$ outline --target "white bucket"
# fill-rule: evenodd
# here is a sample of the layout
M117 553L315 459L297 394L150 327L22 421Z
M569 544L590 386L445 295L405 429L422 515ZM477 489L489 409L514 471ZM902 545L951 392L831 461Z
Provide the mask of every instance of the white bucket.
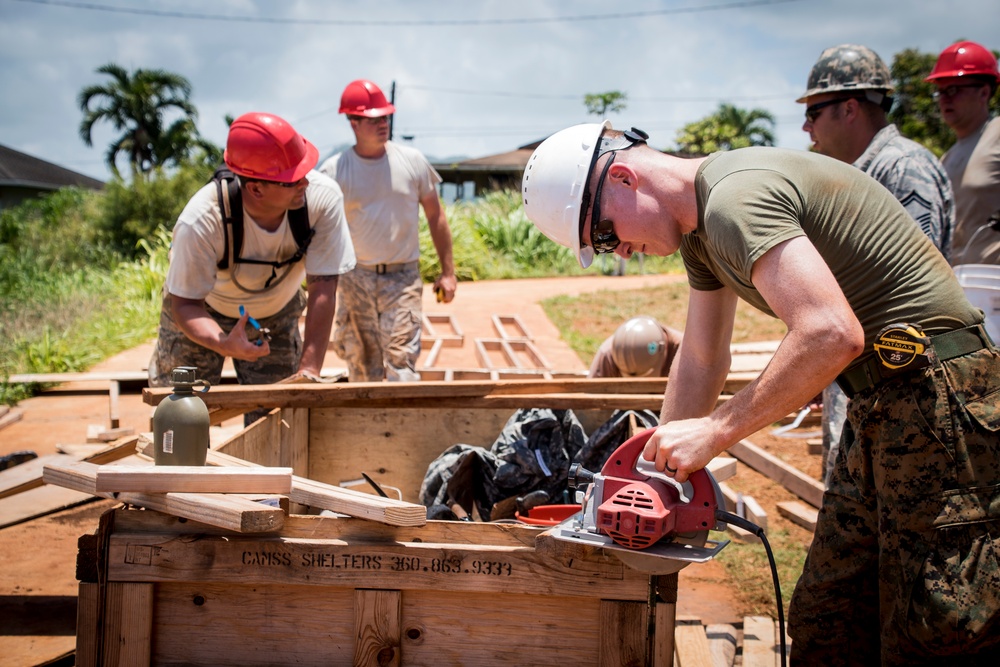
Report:
M954 267L955 273L970 303L984 312L985 316L985 328L994 341L1000 341L1000 266L992 265L968 264Z
M955 275L963 286L967 284L995 285L1000 286L1000 265L972 264L966 264L953 267Z

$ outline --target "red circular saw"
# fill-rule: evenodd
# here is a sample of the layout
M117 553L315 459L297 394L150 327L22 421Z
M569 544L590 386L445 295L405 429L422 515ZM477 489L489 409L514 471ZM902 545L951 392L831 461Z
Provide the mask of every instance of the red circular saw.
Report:
M570 485L578 488L589 483L583 502L582 511L564 531L562 537L588 540L587 535L603 535L627 550L664 549L665 543L681 549L667 549L663 555L673 558L701 560L695 553L684 553L684 548L705 546L709 530L724 530L725 526L716 521L716 512L725 501L713 476L706 470L695 471L683 485L653 468L653 463L642 459L642 452L655 428L650 428L632 437L615 450L598 473L591 473L575 465L570 472Z

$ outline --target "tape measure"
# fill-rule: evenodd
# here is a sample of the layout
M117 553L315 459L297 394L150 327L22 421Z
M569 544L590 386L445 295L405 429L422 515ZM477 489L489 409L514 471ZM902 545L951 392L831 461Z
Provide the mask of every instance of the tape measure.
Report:
M436 297L436 301L441 304L444 300L445 296L444 287L438 287L435 291Z
M893 370L905 368L919 358L923 361L923 356L931 342L917 325L902 323L896 323L884 327L877 335L873 345L874 350L880 361L886 367Z

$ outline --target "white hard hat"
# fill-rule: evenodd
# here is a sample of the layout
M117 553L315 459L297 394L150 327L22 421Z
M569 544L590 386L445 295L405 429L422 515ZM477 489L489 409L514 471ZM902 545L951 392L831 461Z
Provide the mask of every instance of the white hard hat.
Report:
M584 269L594 261L594 247L582 245L584 210L589 205L588 182L595 165L602 155L611 152L611 159L603 166L606 174L616 152L645 144L650 135L636 128L611 136L604 136L604 131L611 128L611 120L600 123L588 123L567 128L556 133L541 143L528 160L521 182L521 195L524 200L524 212L541 232L557 243L571 249ZM602 188L597 185L597 197Z
M589 267L593 261L595 251L589 246L581 247L581 202L586 189L596 147L604 130L611 127L610 120L600 123L580 124L555 133L540 144L530 157L524 171L522 181L522 196L526 215L549 239L572 250L583 268Z

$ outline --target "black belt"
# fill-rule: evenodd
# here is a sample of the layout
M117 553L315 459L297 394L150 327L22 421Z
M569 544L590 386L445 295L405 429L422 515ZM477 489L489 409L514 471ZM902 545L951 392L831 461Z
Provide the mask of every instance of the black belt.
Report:
M848 398L879 384L887 379L931 365L931 360L927 354L919 356L912 362L900 370L893 370L883 365L876 354L870 352L837 377L837 382ZM984 348L993 347L993 342L983 326L979 324L930 337L931 345L939 360L944 361L975 352Z

